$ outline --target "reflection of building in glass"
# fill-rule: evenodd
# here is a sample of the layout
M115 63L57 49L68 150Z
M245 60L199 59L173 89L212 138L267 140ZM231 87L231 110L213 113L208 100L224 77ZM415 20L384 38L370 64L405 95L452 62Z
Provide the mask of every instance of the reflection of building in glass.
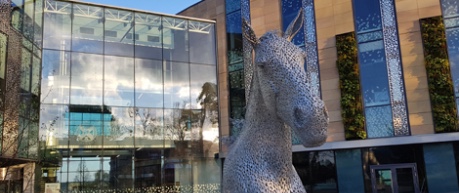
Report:
M163 190L172 191L219 191L221 169L218 161L219 139L215 29L215 21L179 16L172 16L69 1L41 0L8 0L0 2L0 74L2 141L0 165L1 171L0 192L43 192L104 191L124 192L129 191L156 192Z
M241 125L245 105L244 66L241 21L250 14L251 25L258 36L270 30L285 29L300 9L305 12L304 29L293 38L293 43L303 48L306 52L305 68L312 91L322 96L330 115L327 144L317 148L305 148L300 145L293 145L293 164L303 181L308 192L322 193L337 192L459 192L459 142L457 114L458 98L459 83L458 79L459 27L459 0L363 0L341 1L307 0L261 0L257 1L235 0L204 0L184 10L178 14L217 20L216 29L218 48L221 131L222 138L236 138ZM355 96L341 92L348 90L357 90L359 97L355 100L349 100ZM337 68L337 60L354 65L347 68ZM222 142L221 157L225 156L229 143ZM423 23L430 19L438 23L429 23L427 31ZM352 108L342 108L342 102L351 104ZM433 65L434 72L425 69ZM358 82L355 84L345 84L340 82ZM354 75L352 79L346 78L349 74Z

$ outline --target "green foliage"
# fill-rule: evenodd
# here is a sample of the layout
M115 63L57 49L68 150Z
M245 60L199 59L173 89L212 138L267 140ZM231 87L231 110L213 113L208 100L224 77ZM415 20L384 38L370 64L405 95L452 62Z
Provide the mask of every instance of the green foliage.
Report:
M446 42L445 29L442 17L425 18L421 20L421 31L424 48L425 64L428 80L428 84L432 108L435 130L437 133L458 131L458 126L457 109L455 101L453 85L448 57Z
M341 96L341 105L343 122L345 129L345 137L347 140L360 139L365 139L367 135L364 127L365 121L363 114L362 96L361 94L359 70L359 66L357 58L357 43L353 32L337 35L336 38L337 56L338 54L337 64L338 72L339 72Z

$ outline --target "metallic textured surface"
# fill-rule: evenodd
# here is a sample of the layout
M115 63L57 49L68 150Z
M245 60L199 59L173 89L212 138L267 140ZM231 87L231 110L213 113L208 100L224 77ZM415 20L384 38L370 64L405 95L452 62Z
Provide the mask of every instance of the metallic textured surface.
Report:
M314 0L303 0L303 6L305 26L304 28L305 40L305 50L307 55L306 58L306 67L307 79L309 84L311 88L311 92L317 96L321 96L320 87L320 79L318 57L317 44L316 25L314 7Z
M384 39L386 59L389 81L393 119L394 132L395 136L410 135L409 127L407 110L407 106L405 98L405 89L404 85L403 76L402 66L400 54L400 49L398 37L398 33L396 21L395 12L394 0L380 0L381 11L382 17L382 26Z
M270 31L258 39L247 21L243 21L243 32L247 42L251 43L255 53L251 90L247 108L246 118L241 133L229 151L224 164L223 183L223 193L235 193L248 192L252 193L277 192L306 193L303 184L292 164L292 152L291 135L293 130L305 147L312 147L322 145L327 138L328 116L325 105L321 99L311 91L305 80L307 75L303 67L306 52L288 41L299 31L303 18L301 12L289 26L282 38L276 31Z
M251 82L253 74L252 50L253 50L252 46L245 36L243 34L243 56L245 80L245 89L246 103L247 103L249 99L250 93ZM241 0L241 15L242 19L245 19L250 25L250 0ZM242 32L245 33L245 31Z

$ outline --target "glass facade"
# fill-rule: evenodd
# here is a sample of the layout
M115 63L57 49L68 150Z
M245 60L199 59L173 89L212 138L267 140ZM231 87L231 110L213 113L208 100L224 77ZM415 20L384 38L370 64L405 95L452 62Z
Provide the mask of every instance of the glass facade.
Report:
M395 75L401 75L401 69L398 68L400 64L399 49L389 51L395 53L388 53L389 46L398 48L398 39L394 40L397 45L390 45L392 37L386 37L389 30L397 31L396 26L389 25L395 17L395 13L390 12L394 7L393 2L353 0L356 34L358 46L358 52L363 100L367 134L368 138L390 137L396 135L408 135L407 124L406 107L394 107L390 104L404 104L403 82L400 89L398 85L391 85L396 80L401 78ZM386 14L385 18L381 18L383 8ZM394 55L398 56L398 63L396 59ZM398 111L393 113L394 108ZM403 102L394 102L394 100L399 101Z
M448 52L452 78L455 94L456 100L456 104L459 108L459 2L452 0L441 0L441 4L443 15L444 20Z
M43 44L40 125L40 141L48 165L43 170L46 174L45 181L50 184L56 184L62 192L79 191L96 192L100 190L121 192L126 191L166 191L219 192L221 168L215 157L219 150L218 127L217 74L214 23L186 19L105 7L61 1L46 0L44 10L44 25Z
M244 119L245 115L246 96L245 89L244 59L243 49L242 24L241 0L226 0L226 28L227 46L228 68L229 85L230 115L232 125L230 134L236 137L241 129L237 123L237 122Z
M385 55L383 37L381 15L379 1L372 1L354 0L355 27L356 27L359 56L360 71L361 77L361 85L364 102L364 109L366 120L367 138L384 137L393 136L392 113L390 105L390 100L388 78Z

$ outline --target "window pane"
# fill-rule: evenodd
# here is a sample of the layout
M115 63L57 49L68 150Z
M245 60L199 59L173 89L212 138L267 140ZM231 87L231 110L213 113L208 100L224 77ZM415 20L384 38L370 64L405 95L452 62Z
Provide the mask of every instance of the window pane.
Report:
M362 167L361 154L360 149L355 149L353 150L339 150L335 152L336 158L336 168L338 181L339 191L341 193L345 193L364 192L365 188L364 188Z
M455 161L453 148L451 143L445 143L441 144L428 144L424 145L424 155L425 165L426 169L427 181L429 192L459 192L457 176L455 167Z
M450 66L451 66L452 75L453 83L454 83L455 93L456 97L459 97L459 27L456 28L446 29L446 34L448 50Z
M39 126L38 122L35 122L29 121L29 131L28 133L29 137L28 145L29 143L28 153L28 157L31 158L37 159L39 155L38 149L39 147L39 142L37 141L39 134Z
M135 116L134 108L114 107L108 107L107 112L102 115L102 119L105 137L104 142L104 148L134 148L134 114Z
M12 0L12 8L11 21L12 27L19 31L22 31L23 27L23 4L24 6L23 0Z
M105 54L125 56L133 56L134 51L133 47L134 43L134 38L127 39L128 34L133 34L134 30L134 24L133 22L134 18L132 12L124 11L113 9L105 9L105 32L104 30L105 38Z
M5 79L5 69L6 65L7 47L8 38L5 33L0 33L0 79Z
M155 188L161 187L162 175L161 149L143 149L135 152L135 157L137 158L136 162L135 173L135 187L144 191L149 192Z
M443 12L444 17L447 18L455 17L459 16L459 2L456 0L441 0L441 4Z
M136 107L156 107L163 108L163 83L162 76L163 78L162 65L162 61L155 60L139 59L135 59L135 87Z
M191 83L191 109L198 109L211 108L208 110L216 110L217 106L217 93L216 66L204 65L195 64L191 64L190 71L191 79L190 77Z
M44 48L56 49L61 50L70 50L70 46L71 30L72 29L70 16L71 14L71 4L69 3L58 1L51 1L47 0L49 1L45 4L43 39ZM54 12L51 10L59 10L59 12Z
M188 63L174 62L166 62L166 68L164 72L164 108L173 108L176 106L180 106L180 107L184 106L188 107L191 105L190 96L190 92L189 65Z
M359 44L359 57L361 80L362 89L364 100L365 106L379 105L384 104L390 104L388 81L387 69L385 59L384 48L382 40L381 41Z
M133 58L120 57L110 56L105 56L105 65L104 72L105 70L104 81L104 104L108 105L123 106L134 106L134 79L134 62Z
M43 60L41 90L41 100L45 103L62 103L64 104L69 102L70 70L70 53L63 51L59 51L43 50Z
M234 11L242 9L241 8L241 1L239 0L225 0L226 6L225 5L226 11L226 13L230 13Z
M390 105L384 105L386 106L366 107L365 108L366 126L367 130L367 134L368 138L389 137L394 135L393 129L391 107Z
M164 60L175 61L180 61L185 62L189 61L189 48L188 39L187 20L179 19L175 18L163 17L162 22L163 29L162 27L163 37L163 56Z
M25 0L24 9L23 20L24 24L23 33L24 35L28 40L33 41L34 29L34 4L33 0Z
M68 120L68 107L63 105L46 105L42 104L40 112L40 128L39 137L40 141L44 142L47 150L44 155L44 159L53 163L58 162L58 158L61 152L54 152L51 154L52 150L60 149L64 149L68 148L68 126L67 128Z
M33 55L32 72L31 87L31 91L35 96L39 96L39 92L40 92L39 88L40 84L40 75L41 61L38 57L34 56Z
M41 48L42 44L42 30L43 12L43 0L36 0L35 3L34 23L34 44L39 47Z
M85 155L91 155L95 156L98 155L94 152L91 152L87 150L89 147L96 148L102 148L103 135L109 131L104 130L109 128L103 128L104 122L104 118L103 120L105 114L110 114L109 110L105 107L101 110L101 106L83 105L73 105L69 107L69 111L65 117L69 117L69 122L66 124L69 129L69 147L73 149L73 151L69 153L80 156Z
M21 92L29 92L30 90L30 72L31 72L30 68L32 60L32 54L27 49L23 48L22 51L21 70L21 75L20 73L21 81Z
M131 113L135 123L135 132L136 148L165 148L164 145L166 145L166 148L170 148L170 143L164 141L163 112L163 108L137 108Z
M133 32L126 34L126 39L135 39L135 56L142 58L156 59L161 60L163 55L162 44L163 40L162 35L163 32L161 27L161 16L149 14L135 13L135 36Z
M72 53L71 66L71 95L70 99L72 104L102 105L102 97L103 75L102 71L103 63L103 58L101 55L87 54Z
M228 14L226 17L227 43L228 41L228 61L229 67L228 67L230 71L238 70L243 68L242 61L243 61L243 57L242 32L242 27L241 13L239 12L233 12L235 13ZM236 64L241 64L239 65Z
M305 187L307 192L327 193L330 192L337 192L336 172L335 165L335 157L333 151L321 151L319 152L299 152L293 154L293 164Z
M190 62L196 63L209 64L216 64L215 40L214 33L214 24L194 21L189 21L189 25L190 47Z
M78 4L73 4L73 11L72 36L72 50L74 51L94 53L102 53L103 49L103 40L104 30L103 32L104 21L103 17L104 15L103 8Z
M355 26L357 33L358 33L375 30L380 30L382 26L381 21L381 13L380 9L379 0L367 1L369 0L353 0L354 9L355 21Z

